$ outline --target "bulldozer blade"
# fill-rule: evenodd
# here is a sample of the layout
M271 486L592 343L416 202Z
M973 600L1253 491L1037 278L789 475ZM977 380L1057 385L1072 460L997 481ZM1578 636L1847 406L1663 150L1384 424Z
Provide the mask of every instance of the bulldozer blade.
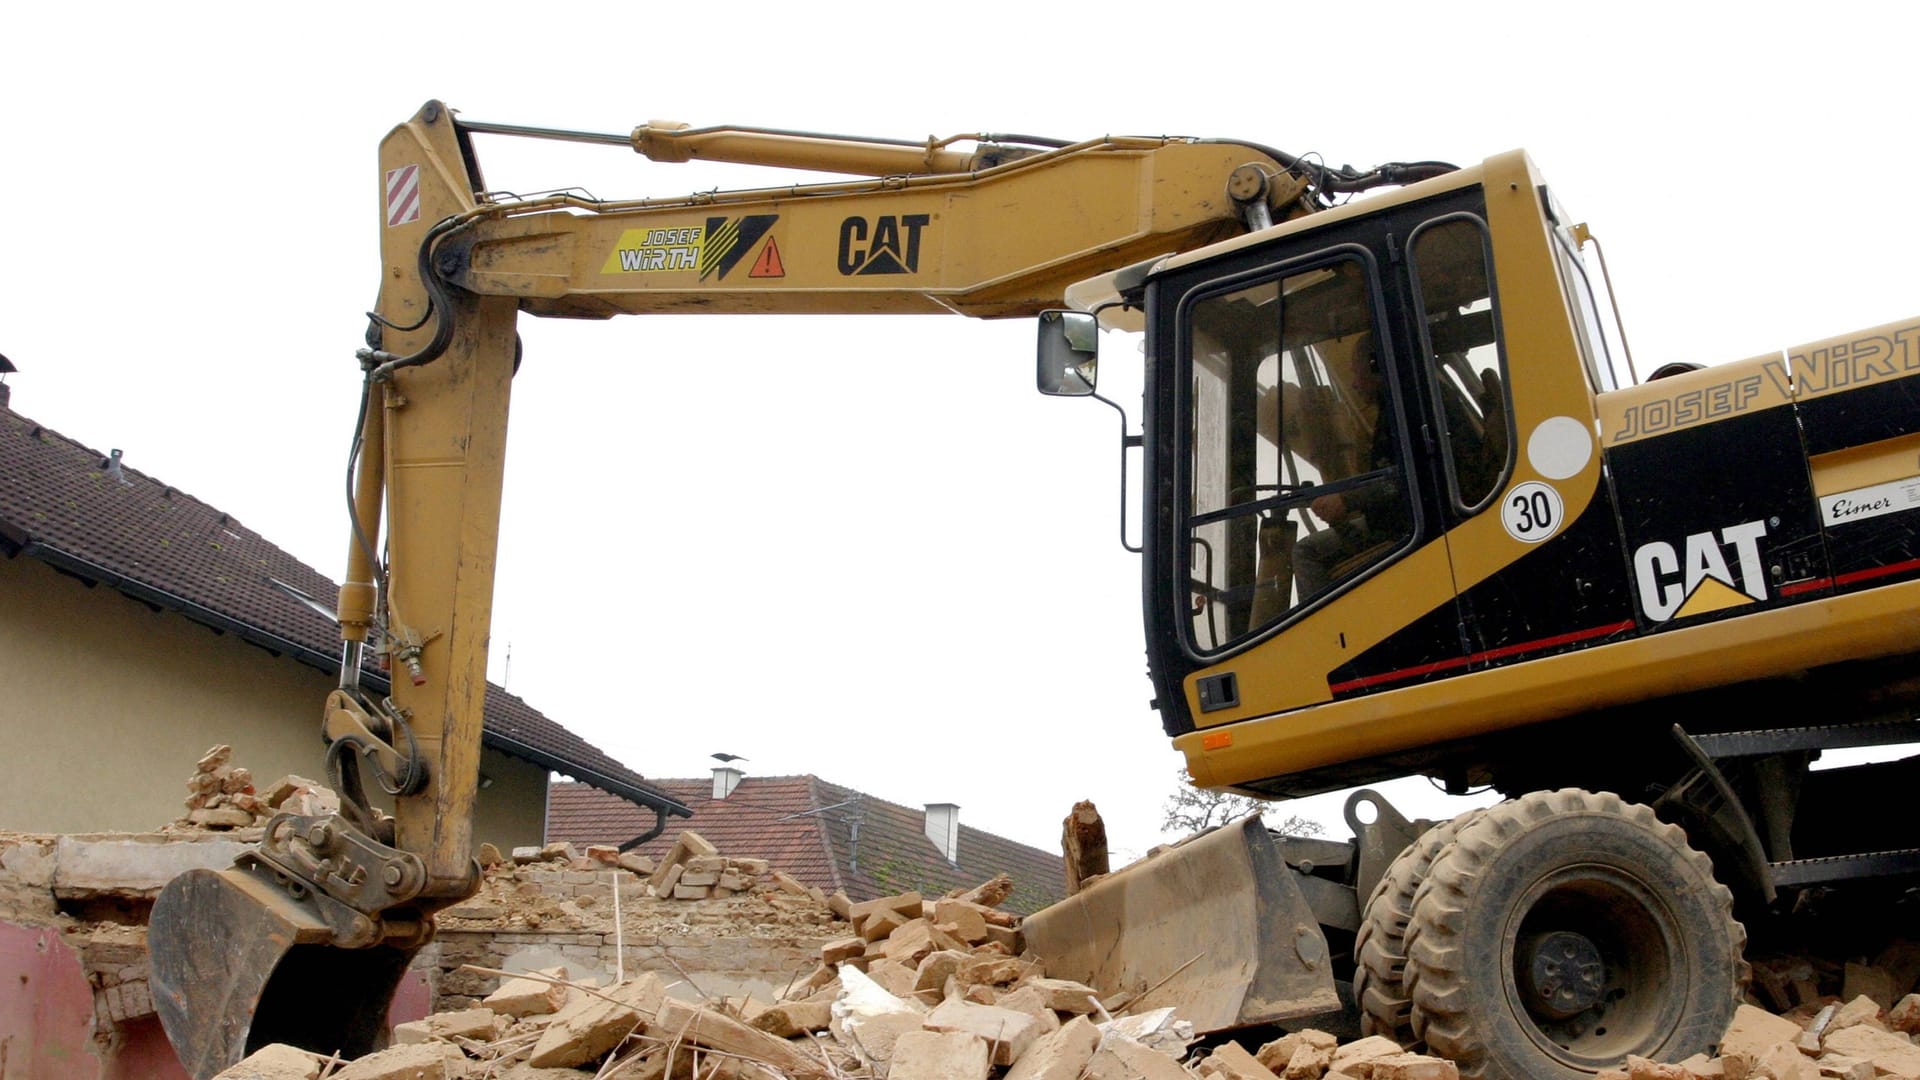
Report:
M244 870L200 870L179 875L163 889L153 908L148 933L153 1000L164 1029L186 1071L197 1080L206 1080L266 1045L279 1041L317 1053L355 1058L386 1045L386 1012L414 951L387 945L350 949L333 946L333 933L320 917L279 888Z
M1080 892L1027 917L1022 926L1028 946L1043 959L1049 975L1087 983L1109 1000L1125 995L1134 1007L1177 1006L1178 1015L1206 1033L1336 1011L1341 1007L1321 929L1270 833L1256 816L1215 830L1085 886Z

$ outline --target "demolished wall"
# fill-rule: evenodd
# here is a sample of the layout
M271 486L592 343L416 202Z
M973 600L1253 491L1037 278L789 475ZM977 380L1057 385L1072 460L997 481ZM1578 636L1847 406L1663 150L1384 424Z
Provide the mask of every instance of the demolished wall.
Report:
M463 964L522 973L562 965L580 977L599 977L605 985L641 972L659 973L677 996L776 999L787 985L814 969L821 944L845 931L825 902L754 859L732 866L689 831L690 844L677 860L660 864L598 847L581 856L565 844L517 852L515 861L497 860L484 871L482 888L474 897L441 913L438 939L423 956L436 1010L464 1009L498 987L498 977L460 971ZM688 874L715 877L715 884L679 885ZM717 885L723 876L740 888Z

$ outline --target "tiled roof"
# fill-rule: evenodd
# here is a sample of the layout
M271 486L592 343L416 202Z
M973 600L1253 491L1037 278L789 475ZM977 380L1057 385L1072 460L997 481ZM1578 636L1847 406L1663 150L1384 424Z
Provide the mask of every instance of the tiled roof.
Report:
M680 828L692 828L729 856L763 858L802 882L830 891L843 888L856 901L913 890L929 896L977 885L1004 871L1012 877L1016 889L1004 906L1011 911L1028 913L1064 897L1062 857L961 824L957 867L947 862L924 833L924 810L901 806L809 776L745 777L725 800L713 800L711 779L655 779L653 785L693 809L693 816L637 850L657 858L665 853ZM556 783L550 787L547 840L621 844L652 827L653 816L578 784Z
M329 608L337 601L338 586L224 512L14 412L0 406L0 556L33 555L71 574L109 585L330 673L339 670L337 624L271 582L278 580ZM639 775L499 687L488 684L484 742L495 749L628 796L657 795ZM636 814L654 815L628 803Z

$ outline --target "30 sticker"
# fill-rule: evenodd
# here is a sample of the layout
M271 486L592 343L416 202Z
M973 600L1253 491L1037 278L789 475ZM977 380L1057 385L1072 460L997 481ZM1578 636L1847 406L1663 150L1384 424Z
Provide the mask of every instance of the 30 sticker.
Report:
M1504 496L1501 503L1502 522L1507 532L1517 540L1528 543L1536 543L1552 536L1559 530L1564 514L1564 504L1557 490L1547 484L1535 481L1518 485Z

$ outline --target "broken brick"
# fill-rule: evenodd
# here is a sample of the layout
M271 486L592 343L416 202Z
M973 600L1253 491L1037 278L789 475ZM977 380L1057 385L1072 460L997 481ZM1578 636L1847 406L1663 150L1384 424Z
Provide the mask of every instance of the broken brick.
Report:
M777 1004L761 1011L752 1018L749 1026L780 1038L789 1038L827 1029L830 1019L831 1003L824 1001L803 1001Z
M1015 1063L1002 1080L1078 1080L1097 1049L1100 1041L1100 1033L1090 1020L1078 1016L1057 1031L1040 1037Z
M993 1045L993 1062L998 1065L1011 1065L1040 1035L1038 1022L1026 1014L994 1006L975 1004L960 1000L948 1000L935 1009L924 1021L929 1030L967 1032L988 1040Z
M575 992L564 1009L546 1026L528 1062L535 1067L572 1067L594 1061L620 1045L647 1018L659 1008L666 988L657 975L647 973L607 990L604 995Z
M1883 1009L1888 1008L1894 1003L1896 996L1892 974L1879 967L1849 962L1845 963L1842 998L1849 1001L1861 996L1869 997Z
M286 1044L274 1043L264 1047L215 1076L212 1080L316 1080L321 1070L321 1060L311 1053Z
M1277 1074L1261 1063L1238 1043L1230 1040L1214 1048L1207 1060L1224 1080L1279 1080Z
M908 1031L896 1040L887 1076L892 1080L985 1080L990 1070L988 1043L979 1036L964 1032L922 1031Z
M564 983L525 978L508 979L481 1002L484 1007L502 1016L517 1018L556 1013L567 1003L569 989ZM569 972L564 966L539 970L537 974L553 979L565 980Z

